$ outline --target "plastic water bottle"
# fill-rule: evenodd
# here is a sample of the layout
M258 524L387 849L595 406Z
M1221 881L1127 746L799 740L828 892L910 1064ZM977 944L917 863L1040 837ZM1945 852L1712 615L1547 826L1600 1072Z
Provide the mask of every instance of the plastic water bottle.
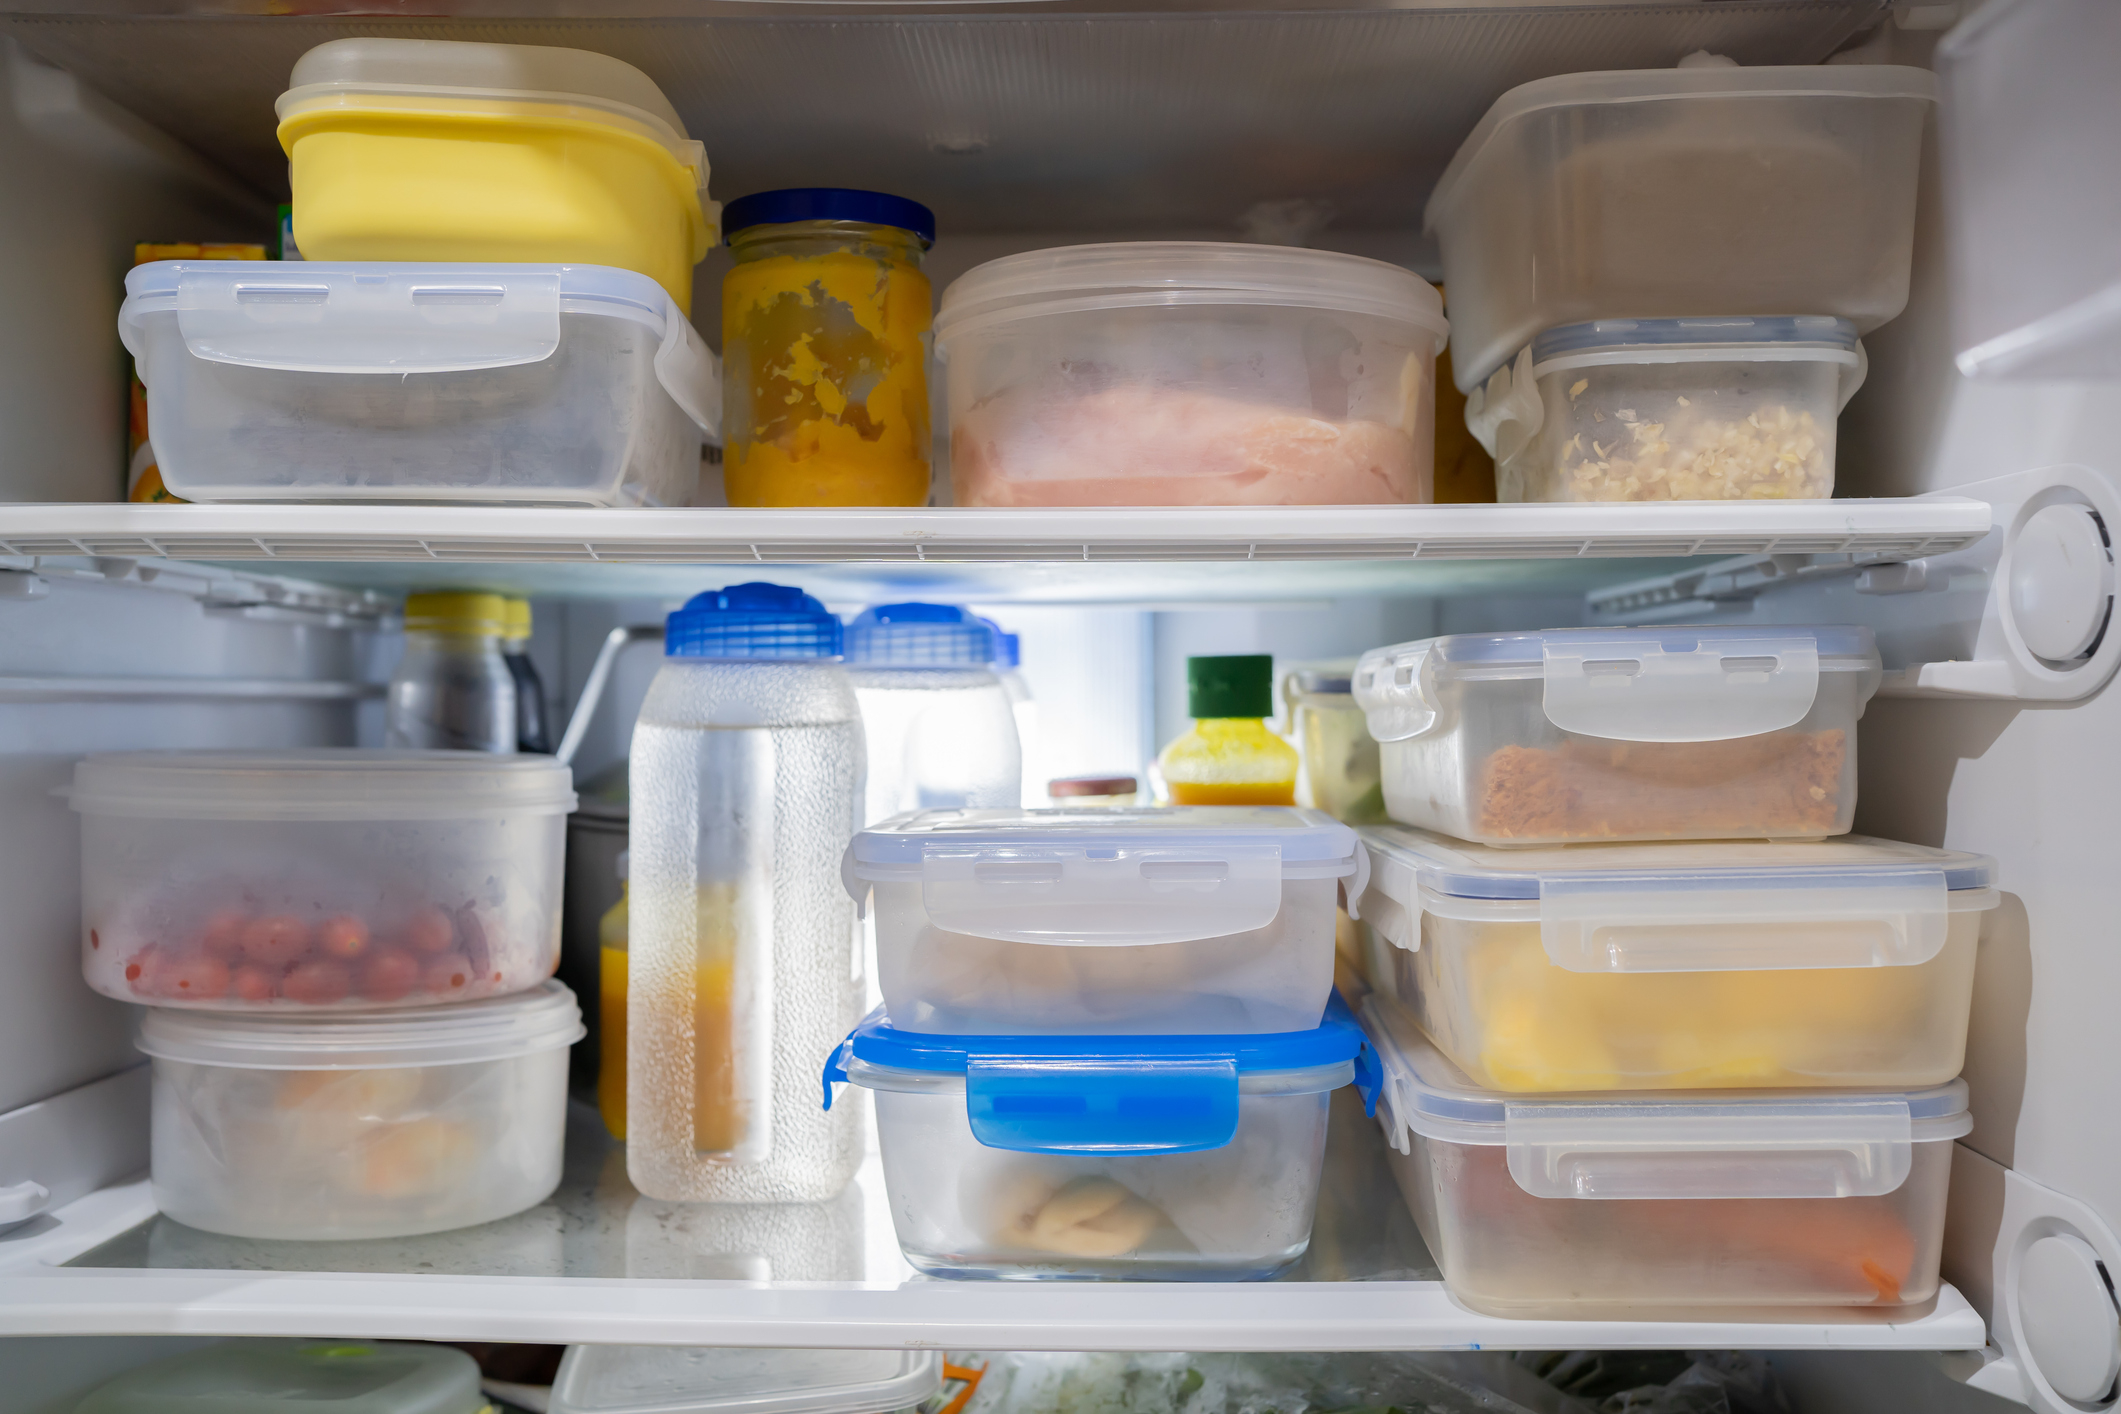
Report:
M845 634L848 671L858 700L867 741L869 770L864 825L910 810L936 808L1017 808L1022 802L1022 760L1014 709L997 669L1001 651L997 632L963 608L920 603L874 606L857 617Z

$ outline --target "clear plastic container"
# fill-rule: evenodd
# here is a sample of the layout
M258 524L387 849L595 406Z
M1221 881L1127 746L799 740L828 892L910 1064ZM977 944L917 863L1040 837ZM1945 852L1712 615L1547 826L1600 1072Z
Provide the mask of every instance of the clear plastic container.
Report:
M957 606L902 602L868 608L846 629L847 670L860 706L866 744L865 823L874 823L906 811L941 808L991 809L1021 805L1023 760L1014 702L1003 679L1000 636L987 622Z
M1374 1094L1374 1067L1345 1008L1336 1004L1320 1023L1297 1033L1174 1037L990 1036L956 1039L899 1031L876 1011L830 1056L824 1073L828 1106L835 1082L846 1081L873 1091L884 1177L901 1248L910 1264L931 1275L961 1278L1243 1280L1270 1277L1297 1262L1308 1246L1322 1164L1330 1092L1353 1081Z
M110 997L162 1007L313 1010L428 1005L523 991L551 976L558 961L564 818L575 802L568 768L548 758L491 756L478 753L315 749L265 752L152 752L93 755L77 763L70 799L82 819L82 960L88 985Z
M956 503L976 506L1057 506L1407 503L1431 501L1435 359L1449 330L1435 289L1402 267L1342 254L1248 244L1139 242L1058 248L1012 256L977 267L944 290L934 327L951 431L951 475Z
M552 1194L561 1177L567 1089L567 1048L585 1033L574 997L561 983L549 981L530 993L421 1011L298 1016L150 1009L137 1043L153 1060L150 1175L160 1211L193 1228L245 1238L317 1240L401 1237L486 1223L530 1208Z
M1751 68L1720 66L1567 74L1523 84L1500 97L1458 151L1425 207L1425 229L1437 235L1451 300L1453 376L1470 394L1544 330L1585 320L1808 313L1839 316L1866 333L1898 314L1907 303L1921 137L1937 92L1934 75L1917 67L1838 65Z
M1854 836L1805 844L1735 841L1494 849L1388 825L1361 831L1372 865L1360 915L1370 984L1411 1013L1442 1051L1482 1087L1519 1093L1687 1088L1936 1085L1957 1076L1963 1063L1982 914L2000 902L1990 858Z
M1284 734L1296 740L1301 761L1298 801L1352 825L1385 820L1378 744L1369 733L1366 717L1352 695L1352 663L1335 666L1299 669L1284 676L1282 696L1287 715Z
M860 1160L861 1135L853 1114L820 1111L812 1076L786 1058L823 1054L859 1019L864 989L856 914L839 881L838 863L857 827L863 764L862 723L840 656L842 624L799 589L748 583L699 595L668 619L663 664L648 690L632 738L628 898L626 1158L628 1175L642 1195L670 1201L750 1203L802 1202L830 1198L850 1181Z
M718 361L656 282L628 270L581 265L305 262L156 262L130 271L118 328L144 382L161 474L171 493L193 501L411 501L527 505L690 505L698 489L701 443L718 435L721 389Z
M957 1035L1280 1033L1314 1027L1331 990L1335 904L1340 879L1359 898L1367 862L1352 830L1319 814L1290 807L928 811L895 818L857 834L842 867L855 898L874 897L879 984L886 1008L905 1031Z
M497 595L478 593L431 593L410 595L405 606L403 649L388 686L385 744L393 748L463 750L513 755L519 748L524 696L522 680L504 649L511 601Z
M1468 422L1497 460L1497 499L1504 502L1783 499L1828 498L1833 491L1838 414L1862 383L1867 367L1853 323L1824 317L1608 320L1544 330L1512 369L1500 370L1468 401Z
M1359 660L1352 686L1380 748L1384 805L1393 820L1493 845L1722 838L1819 839L1848 831L1856 802L1856 723L1881 680L1881 662L1869 628L1837 626L1722 625L1591 628L1441 637L1372 650Z
M1846 1320L1852 1308L1892 1321L1923 1315L1937 1294L1953 1140L1972 1129L1963 1080L1918 1089L1521 1100L1479 1089L1374 996L1363 1003L1362 1022L1386 1074L1378 1113L1394 1176L1451 1294L1476 1311L1505 1317L1583 1320Z
M442 1345L389 1342L252 1340L224 1341L134 1368L96 1388L75 1407L75 1414L251 1414L481 1414L490 1407L481 1390L479 1367L465 1351Z
M893 1414L916 1409L942 1389L943 1355L935 1350L801 1350L579 1345L568 1348L552 1387L549 1414Z

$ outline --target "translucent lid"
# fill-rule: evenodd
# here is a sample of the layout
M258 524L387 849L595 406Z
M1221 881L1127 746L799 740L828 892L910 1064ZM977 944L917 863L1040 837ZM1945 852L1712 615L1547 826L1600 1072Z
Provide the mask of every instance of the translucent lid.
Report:
M391 1342L268 1340L240 1340L219 1343L133 1369L98 1387L75 1407L75 1414L477 1414L486 1407L476 1363L463 1351L447 1346Z
M940 850L956 852L1045 846L1138 849L1184 846L1211 849L1262 844L1274 846L1284 866L1323 865L1327 868L1288 871L1290 877L1340 877L1355 870L1355 830L1318 810L1283 806L1200 806L1111 809L943 809L908 812L880 822L856 834L849 853L860 878L897 878Z
M667 618L664 639L666 657L680 658L741 659L823 659L840 657L843 645L843 626L819 601L796 588L761 582L753 582L698 594Z
M1019 1151L1115 1155L1191 1152L1222 1147L1235 1136L1240 1094L1315 1094L1355 1082L1373 1102L1380 1073L1351 1012L1337 994L1330 997L1318 1028L1296 1032L1228 1035L1140 1036L957 1036L908 1032L892 1027L879 1007L827 1059L823 1077L825 1108L832 1108L835 1084L847 1082L878 1090L963 1093L974 1137L988 1147Z
M570 1046L586 1034L574 994L558 980L548 980L526 992L476 1001L389 1011L313 1013L297 1017L270 1011L234 1012L152 1008L145 1012L136 1046L157 1059L244 1069L287 1070L382 1069L474 1063L507 1059Z
M1421 914L1480 922L1537 922L1550 961L1566 970L1582 972L1724 971L1917 965L1936 957L1948 935L1950 914L1996 907L1993 858L1853 835L1818 841L1716 841L1570 844L1499 849L1395 824L1359 830L1372 864L1363 918L1398 946L1419 951Z
M1009 256L974 268L944 289L933 325L939 340L970 326L1030 315L1165 305L1253 305L1342 311L1405 320L1429 330L1440 353L1449 332L1438 291L1411 271L1382 261L1331 252L1243 243L1147 241L1061 247Z
M72 808L80 813L139 818L305 821L465 819L564 814L576 807L570 768L550 757L461 751L315 748L266 751L160 751L90 755L77 763L69 795Z
M961 607L912 602L874 606L862 612L846 629L847 662L854 665L987 667L1001 659L1000 634L990 622Z
M880 1414L919 1406L942 1388L942 1357L939 1351L756 1349L577 1345L568 1348L552 1387L550 1414Z
M1796 317L1764 317L1605 319L1560 326L1540 332L1531 345L1535 367L1565 355L1610 350L1638 351L1711 349L1727 352L1740 349L1807 349L1842 352L1854 359L1858 333L1853 322L1833 316L1800 316Z
M1423 1037L1408 1017L1374 994L1360 1005L1361 1024L1383 1068L1380 1119L1394 1148L1410 1152L1410 1134L1459 1145L1507 1146L1507 1168L1519 1187L1536 1197L1595 1200L1650 1199L1828 1198L1883 1195L1899 1189L1911 1170L1913 1144L1952 1140L1971 1131L1964 1080L1912 1091L1764 1090L1670 1091L1650 1095L1516 1096L1480 1089Z
M1666 742L1726 740L1786 729L1811 714L1822 673L1860 674L1857 715L1879 685L1882 665L1870 629L1856 626L1738 625L1577 628L1433 638L1370 650L1357 662L1352 689L1373 737L1383 743L1408 739L1455 722L1444 710L1442 688L1451 683L1543 679L1542 710L1563 731L1615 740Z

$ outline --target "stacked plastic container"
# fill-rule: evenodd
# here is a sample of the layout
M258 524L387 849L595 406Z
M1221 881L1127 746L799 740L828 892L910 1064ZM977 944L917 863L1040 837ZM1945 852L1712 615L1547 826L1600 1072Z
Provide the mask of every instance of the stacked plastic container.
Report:
M1387 1075L1380 1109L1396 1179L1449 1285L1467 1305L1492 1314L1562 1318L1797 1317L1808 1311L1860 1306L1903 1318L1935 1298L1951 1140L1971 1127L1961 1081L1981 916L1999 902L1992 859L1853 835L1856 725L1881 673L1867 629L1747 626L1583 629L1447 637L1374 650L1359 661L1351 685L1378 743L1388 824L1360 831L1372 864L1359 915L1369 992L1360 1013Z
M913 1266L939 1277L1233 1279L1268 1277L1299 1260L1308 1246L1332 1091L1353 1081L1375 1088L1367 1049L1350 1013L1332 997L1335 898L1360 895L1367 860L1350 827L1296 807L933 810L897 816L858 833L841 868L850 894L875 912L881 1007L833 1051L824 1068L828 1109L840 1081L874 1091L882 1164L900 1244Z
M1506 501L1781 499L1832 495L1837 414L1863 380L1860 335L1898 315L1907 300L1921 135L1937 86L1926 69L1858 65L1744 68L1698 53L1673 69L1564 75L1523 85L1500 98L1461 148L1428 201L1424 225L1437 236L1452 304L1452 364L1469 428L1497 460L1497 498Z
M271 752L158 752L91 756L77 764L70 800L82 823L83 974L97 992L148 1006L138 1044L153 1060L151 1162L155 1198L166 1215L205 1230L250 1238L401 1237L489 1221L540 1203L560 1180L568 1047L584 1033L572 993L551 978L558 956L564 816L576 803L567 767L549 760L471 752L311 750Z

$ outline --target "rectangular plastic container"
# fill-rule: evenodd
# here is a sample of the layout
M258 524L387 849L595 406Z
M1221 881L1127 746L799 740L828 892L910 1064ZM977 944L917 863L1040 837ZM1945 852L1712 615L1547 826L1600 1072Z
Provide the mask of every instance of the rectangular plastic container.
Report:
M551 976L558 961L565 816L575 805L569 768L544 756L499 757L479 752L316 749L250 752L151 752L92 755L77 764L69 801L82 820L82 963L89 986L119 1000L157 1006L305 1011L424 1006L523 991Z
M1820 839L1849 830L1856 802L1856 724L1882 675L1870 629L1834 626L1739 625L1587 628L1440 637L1371 650L1357 664L1353 691L1380 746L1384 803L1392 820L1487 844L1520 845L1599 841L1741 838Z
M1288 716L1280 732L1295 741L1302 759L1298 800L1349 824L1375 823L1386 819L1381 791L1378 743L1369 734L1364 712L1352 696L1352 662L1327 667L1295 670L1284 676L1281 696Z
M857 834L845 856L842 877L859 903L873 895L879 984L886 1008L906 1031L958 1035L1161 1035L1296 1031L1315 1026L1331 991L1335 905L1343 878L1351 898L1360 896L1366 859L1352 829L1317 812L1289 807L1194 807L1188 808L935 810L900 815Z
M210 1409L219 1414L487 1414L492 1408L481 1391L479 1366L463 1350L423 1343L247 1339L221 1342L134 1368L99 1386L76 1406L73 1414L183 1414Z
M1491 452L1499 453L1496 498L1508 502L1781 499L1827 498L1833 491L1838 414L1863 381L1867 366L1852 323L1824 317L1607 320L1544 330L1512 370L1498 371L1468 405L1474 430Z
M528 505L687 505L696 498L702 441L718 436L721 389L718 361L665 291L647 276L608 267L547 264L373 264L310 262L155 262L130 271L118 329L145 385L158 465L171 493L193 501L414 501Z
M1972 1128L1963 1080L1921 1089L1525 1100L1480 1090L1374 996L1360 1015L1386 1075L1377 1115L1390 1144L1387 1160L1451 1294L1477 1312L1515 1318L1630 1320L1845 1319L1852 1309L1896 1321L1922 1315L1937 1294L1953 1140Z
M1591 845L1502 851L1390 825L1362 831L1373 864L1360 918L1370 984L1415 1017L1436 1046L1481 1086L1516 1093L1692 1088L1840 1086L1926 1087L1956 1077L1963 1062L1982 914L1999 903L1991 858L1852 836L1816 843L1721 842Z
M530 993L415 1011L301 1016L153 1008L144 1018L138 1046L153 1058L150 1178L161 1212L187 1226L238 1237L305 1240L403 1237L490 1222L532 1207L554 1192L562 1171L568 1047L585 1034L573 993L552 980Z
M1033 251L978 266L945 289L933 327L949 419L953 496L965 506L1058 506L1425 503L1432 500L1435 359L1449 333L1436 289L1401 267L1343 254L1248 244L1138 242Z
M925 1274L957 1278L1239 1280L1269 1278L1297 1262L1308 1247L1324 1151L1330 1092L1352 1081L1374 1095L1375 1070L1351 1015L1337 1001L1320 1022L1299 1032L1263 1035L943 1037L897 1030L879 1009L828 1059L824 1076L828 1109L839 1081L874 1091L878 1140L891 1212L905 1258Z
M1587 320L1808 313L1838 316L1865 333L1897 315L1907 302L1921 136L1937 90L1933 74L1913 67L1833 65L1749 68L1721 66L1567 74L1523 84L1500 97L1457 152L1425 206L1425 229L1438 237L1453 321L1453 376L1469 394L1515 358L1540 330Z
M943 1387L943 1357L939 1351L745 1349L651 1346L577 1345L568 1347L552 1386L548 1414L895 1414L917 1410Z

